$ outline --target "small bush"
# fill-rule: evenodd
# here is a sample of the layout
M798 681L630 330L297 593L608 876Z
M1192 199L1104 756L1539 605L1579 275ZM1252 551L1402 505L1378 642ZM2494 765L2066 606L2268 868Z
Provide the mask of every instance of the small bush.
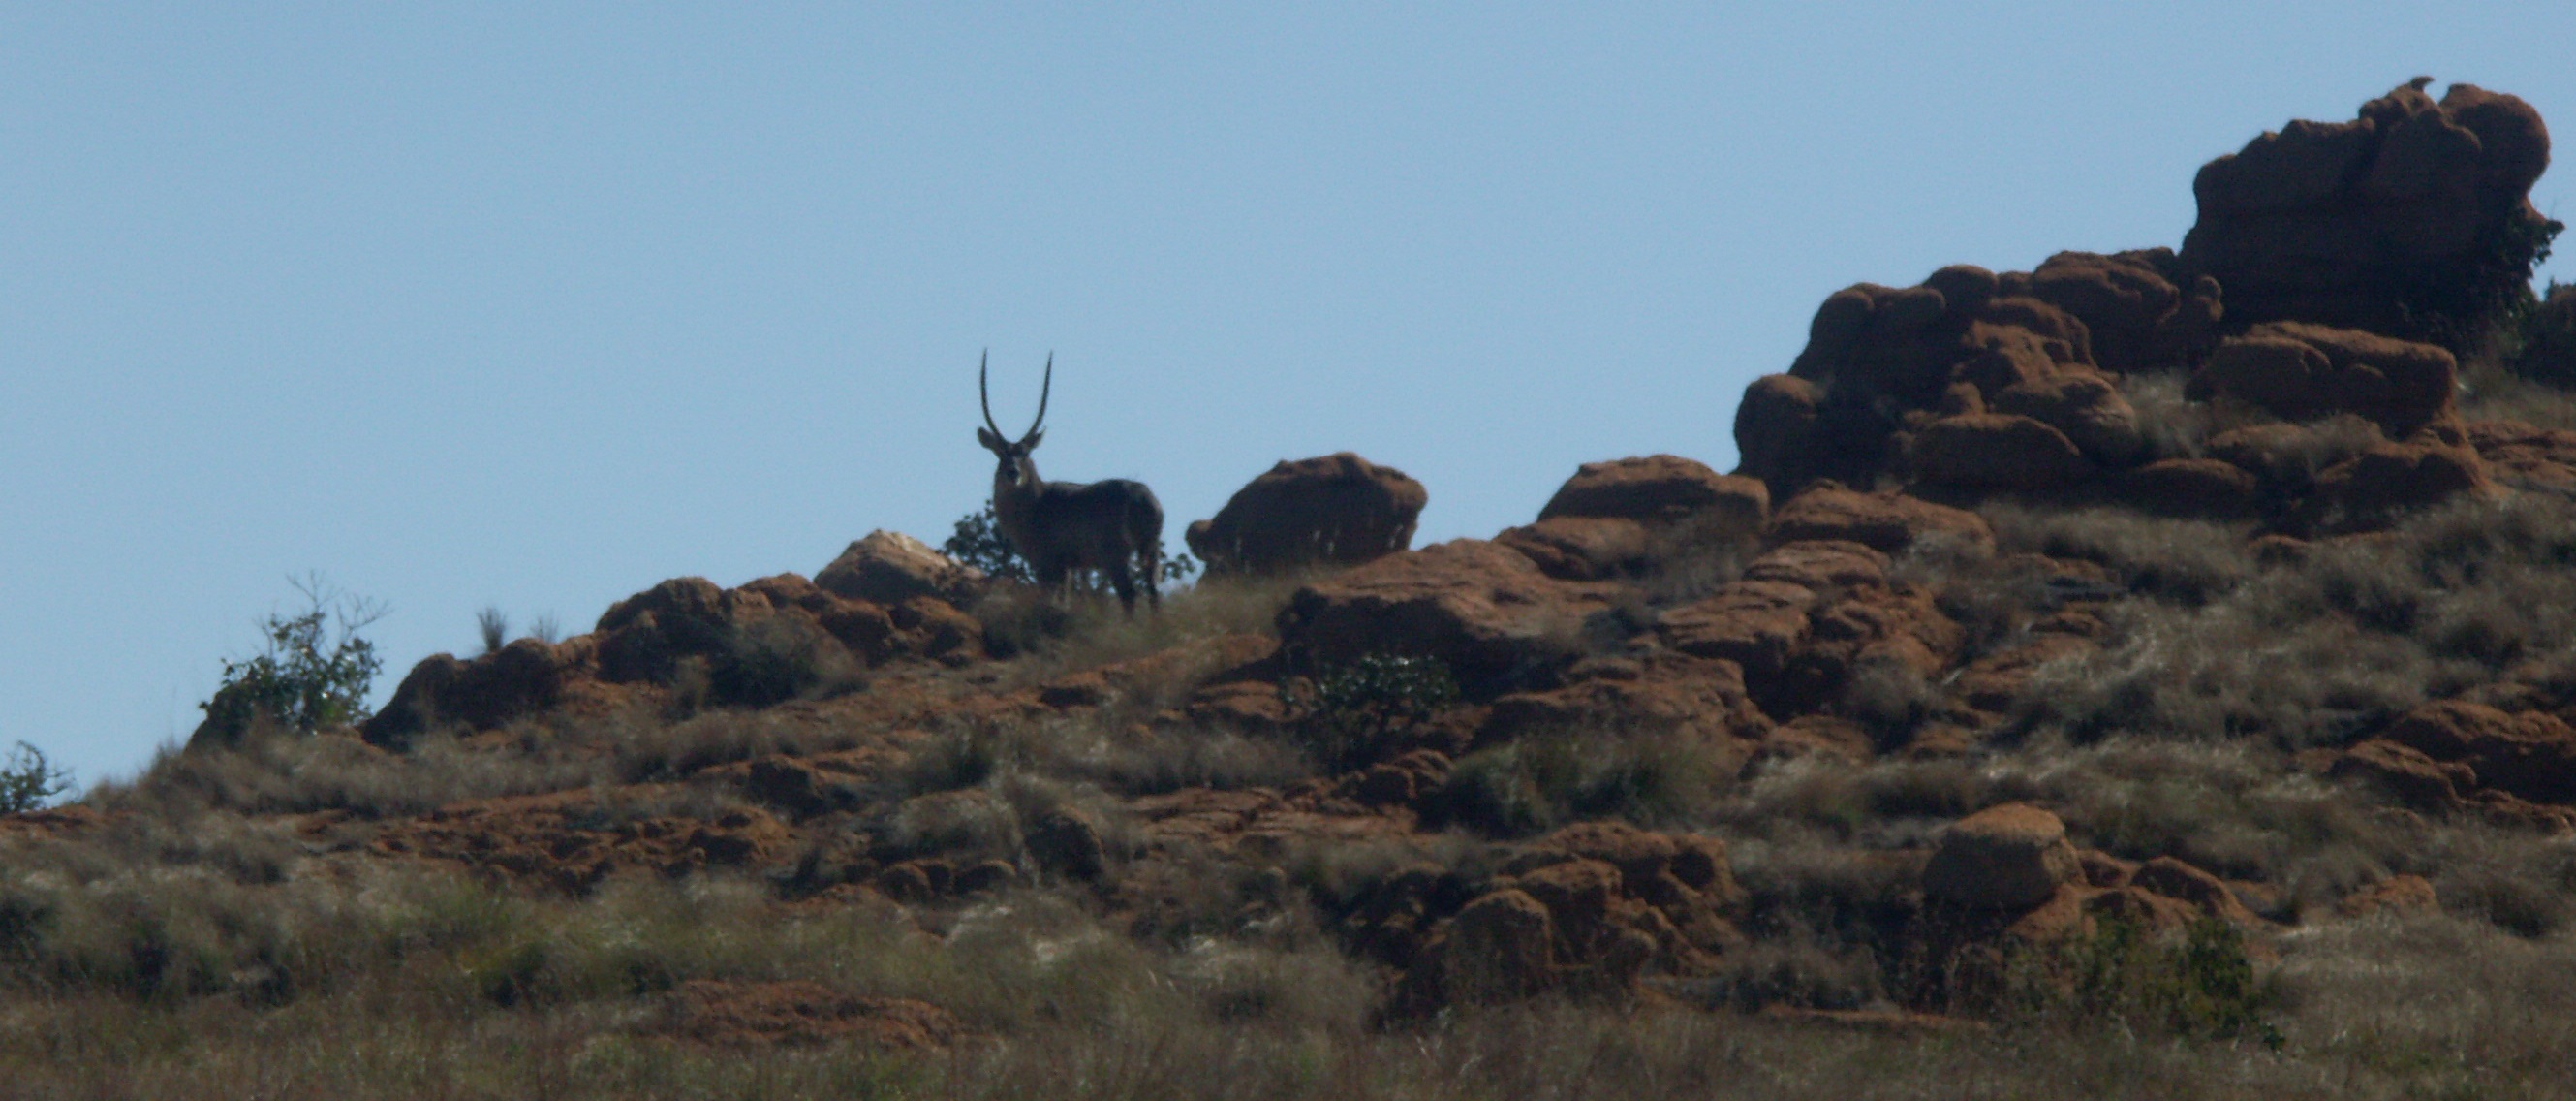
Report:
M295 616L272 614L261 627L266 640L264 651L248 659L224 661L221 684L214 696L199 706L208 714L207 727L221 733L224 740L235 740L261 716L299 734L362 722L369 716L364 701L381 662L372 643L356 633L386 614L379 603L350 596L331 587L315 575L294 584L307 601L307 610Z
M1308 747L1326 768L1337 771L1358 767L1376 759L1391 739L1432 717L1458 700L1459 688L1447 666L1436 658L1372 654L1345 665L1322 670L1309 688L1283 685L1281 695L1290 712L1304 715L1299 728Z
M70 771L53 767L42 751L21 740L0 765L0 814L16 814L39 809L55 796L69 790L73 781Z
M2156 937L2135 921L2107 917L2090 934L2040 952L2039 966L2021 975L2017 1011L2028 1019L2114 1022L2132 1029L2208 1039L2254 1039L2269 1048L2281 1048L2284 1036L2265 1016L2281 999L2277 983L2258 973L2246 952L2243 934L2233 925L2219 918L2204 918L2190 925L2177 940Z
M1031 584L1036 580L1032 567L1000 532L992 506L988 503L983 509L960 518L955 522L952 535L941 545L942 552L958 562L981 571L993 579Z
M2398 288L2402 336L2440 344L2461 355L2491 354L2496 345L2515 343L2515 334L2535 299L2529 283L2536 269L2550 257L2554 241L2565 225L2551 218L2528 219L2510 215L2492 221L2469 252L2458 259L2415 266Z

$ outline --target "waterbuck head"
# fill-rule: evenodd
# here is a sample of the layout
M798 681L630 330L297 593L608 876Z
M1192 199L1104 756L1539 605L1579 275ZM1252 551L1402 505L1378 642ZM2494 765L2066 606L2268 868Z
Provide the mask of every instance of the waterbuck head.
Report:
M977 429L978 443L995 454L999 462L995 476L995 499L998 504L1012 486L1034 488L1042 483L1030 454L1041 443L1047 400L1051 393L1052 353L1048 357L1038 412L1029 429L1016 441L1007 438L994 420L989 403L988 372L989 352L979 364L979 395L986 427Z

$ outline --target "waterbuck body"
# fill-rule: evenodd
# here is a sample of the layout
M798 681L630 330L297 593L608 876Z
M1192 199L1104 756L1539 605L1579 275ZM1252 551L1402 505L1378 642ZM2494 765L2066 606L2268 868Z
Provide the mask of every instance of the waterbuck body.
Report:
M1016 441L1004 437L991 415L985 369L979 366L979 389L987 427L977 430L978 442L997 456L992 501L998 531L1030 565L1039 583L1054 592L1064 589L1075 569L1098 570L1108 578L1124 609L1132 615L1140 571L1149 605L1159 610L1161 506L1148 487L1134 480L1112 479L1088 483L1045 481L1029 455L1042 440L1046 404L1052 388L1050 355L1038 413L1029 430Z

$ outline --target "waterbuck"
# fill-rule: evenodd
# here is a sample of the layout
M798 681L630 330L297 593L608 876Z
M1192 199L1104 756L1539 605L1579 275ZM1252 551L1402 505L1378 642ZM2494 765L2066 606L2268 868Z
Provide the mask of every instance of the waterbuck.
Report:
M979 390L986 427L977 431L978 442L998 457L991 502L998 530L1031 566L1039 582L1050 590L1062 590L1075 569L1099 570L1107 576L1127 613L1132 615L1136 594L1135 564L1141 559L1145 593L1154 610L1159 610L1161 506L1148 487L1134 480L1112 479L1089 483L1043 481L1030 455L1042 440L1046 403L1051 392L1052 354L1048 358L1038 414L1028 431L1015 442L1004 437L994 420L989 404L988 352L979 368Z

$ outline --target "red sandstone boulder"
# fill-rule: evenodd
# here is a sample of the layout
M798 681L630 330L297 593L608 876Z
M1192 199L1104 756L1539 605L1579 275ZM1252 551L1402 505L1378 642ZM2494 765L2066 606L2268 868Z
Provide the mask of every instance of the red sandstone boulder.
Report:
M1733 431L1740 458L1739 472L1765 480L1776 494L1803 484L1824 397L1822 389L1812 381L1785 374L1760 377L1747 388L1734 416Z
M2546 712L2534 711L2510 714L2492 707L2455 700L2430 703L2407 714L2382 735L2386 740L2416 750L2434 761L2463 763L2473 770L2479 785L2538 802L2560 803L2576 801L2576 729Z
M1583 464L1539 512L1541 521L1556 517L1603 517L1650 521L1675 521L1704 517L1744 531L1758 530L1768 514L1769 497L1765 486L1756 479L1721 474L1695 461L1667 454Z
M1190 524L1185 536L1188 546L1214 572L1276 573L1314 564L1356 564L1408 548L1428 493L1421 484L1401 472L1346 452L1316 458L1281 462L1236 492L1214 518Z
M1965 630L1940 611L1931 592L1909 586L1865 587L1842 592L1839 598L1817 607L1811 616L1808 644L1791 663L1792 693L1817 701L1864 663L1881 663L1927 681L1937 678L1964 646Z
M1666 646L1687 654L1736 663L1750 679L1766 680L1778 676L1809 636L1809 612L1817 599L1814 591L1802 586L1775 581L1740 580L1726 584L1708 598L1662 613L1656 626Z
M1608 606L1610 592L1602 586L1565 582L1548 576L1522 554L1489 541L1457 540L1418 550L1394 554L1307 585L1294 594L1277 621L1284 652L1293 661L1310 665L1344 664L1375 653L1439 657L1471 692L1505 687L1520 673L1561 663L1572 652L1586 618Z
M2086 321L2052 302L2033 297L2034 277L1961 266L1939 270L1921 286L1903 289L1860 283L1828 298L1810 325L1810 340L1786 375L1757 380L1738 409L1735 426L1743 474L1763 479L1776 501L1820 479L1870 483L1884 470L1891 452L1917 451L1917 465L1937 481L1988 488L2028 488L2032 462L2051 486L2073 481L2090 472L2090 464L2119 468L2136 461L2144 446L2134 410L2095 362ZM2090 266L2067 260L2052 270L2045 284L2069 301L2181 347L2188 318L2215 313L2215 299L2188 307L2172 284L2134 257L2093 257ZM1992 415L2024 418L2062 438L2081 463L2057 467L2045 455L2017 467L1983 459L2001 444L2016 455L2057 448L2038 440L1987 440L1996 431L2034 432L2012 423L1960 419ZM2173 333L2131 316L2147 310L2151 298L2159 317L2178 318ZM1928 422L1947 422L1928 444L1910 437Z
M2170 898L2190 903L2207 915L2242 926L2255 926L2259 921L2225 882L2213 874L2170 856L2160 856L2147 861L2131 876L2130 885Z
M1775 545L1796 541L1833 540L1859 543L1886 553L1897 553L1925 538L1949 539L1976 546L1992 546L1993 535L1985 520L1973 513L1894 493L1861 493L1833 485L1820 485L1802 492L1777 509L1765 534L1765 542Z
M969 600L985 581L982 573L953 560L919 540L897 532L878 530L853 543L812 580L815 586L833 595L883 605L898 604L915 597L931 596L956 604Z
M1678 735L1725 773L1732 773L1752 752L1771 724L1749 696L1742 670L1732 662L1661 653L1639 658L1586 659L1567 670L1560 685L1542 690L1511 693L1496 698L1476 736L1478 744L1497 744L1529 735L1579 729L1620 731L1628 735Z
M571 681L590 675L591 640L586 637L557 645L527 637L467 662L442 653L419 662L398 686L392 699L360 729L367 743L390 749L405 749L417 734L452 722L477 731L501 726L513 719L546 711L560 704Z
M2477 784L2476 772L2467 764L2437 761L2419 749L2390 739L2376 738L2358 743L2336 756L2328 768L2329 777L2358 779L2380 787L2406 804L2429 809L2444 809L2456 806Z
M2437 346L2402 341L2366 332L2293 322L2258 325L2244 335L2222 342L2190 385L2193 396L2226 396L2252 403L2288 420L2305 421L2345 411L2377 422L2391 438L2403 437L2451 413L2457 366L2451 353Z
M2303 510L2317 526L2329 531L2370 530L2390 525L2404 512L2434 505L2463 494L2482 492L2490 488L2478 453L2466 446L2446 442L2430 431L2401 442L2382 443L2317 474L2313 495Z
M1971 908L2016 909L2044 903L2079 870L2079 859L2058 816L2029 804L2011 803L1991 807L1951 824L1922 872L1923 889L1930 898Z
M1620 517L1553 516L1531 525L1507 529L1496 536L1494 542L1522 553L1553 578L1581 581L1603 580L1647 571L1660 559L1666 542L1644 521Z
M1732 879L1722 842L1692 835L1651 833L1616 823L1584 823L1534 841L1512 856L1478 894L1428 934L1399 937L1410 947L1392 1005L1399 1015L1424 1015L1451 1004L1507 1002L1548 993L1614 999L1635 998L1644 974L1707 976L1745 942L1730 920L1745 901ZM1419 927L1421 908L1438 890L1425 873L1404 897L1414 900L1410 907L1382 907L1396 923Z
M2062 490L2090 478L2094 467L2062 432L2031 417L1981 412L1934 419L1912 435L1908 457L1919 474L1932 483L1961 487L2038 491Z
M2106 255L2065 251L2052 256L2030 274L2027 294L2061 308L2083 321L2090 333L2092 351L2104 369L2122 372L2188 367L2213 343L2222 311L2219 281L2206 276L2186 277L2173 251L2162 248Z
M1885 585L1890 561L1887 554L1862 543L1838 540L1807 540L1778 544L1747 565L1742 580L1784 583L1812 590Z

